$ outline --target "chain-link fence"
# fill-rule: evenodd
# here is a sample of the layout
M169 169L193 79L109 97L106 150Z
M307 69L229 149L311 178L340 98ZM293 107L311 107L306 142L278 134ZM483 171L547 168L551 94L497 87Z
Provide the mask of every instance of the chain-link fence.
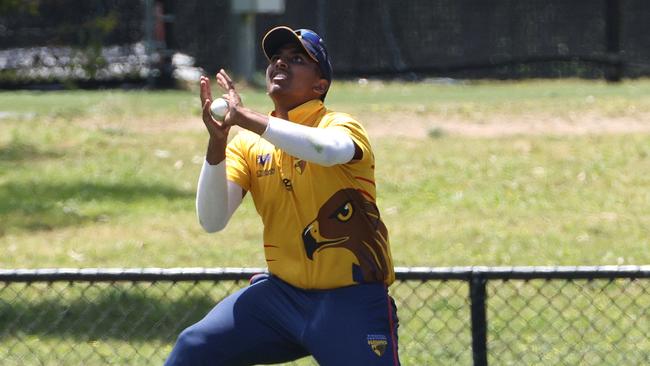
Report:
M399 268L391 292L398 306L400 355L403 365L555 365L650 365L650 266L628 267L438 268ZM61 270L0 270L0 359L3 365L137 365L162 364L179 332L202 317L221 299L247 284L247 279L260 269L223 269ZM295 362L300 365L316 364L310 358Z
M638 77L650 75L650 33L648 27L650 4L647 0L427 0L317 0L313 1L285 0L285 12L278 14L258 14L255 18L255 39L259 40L268 29L279 24L316 30L326 40L332 60L335 77L380 76L487 78L574 77L617 79L623 77ZM228 14L230 0L167 0L164 7L175 14L174 29L169 38L169 46L194 56L201 67L212 73L223 67L231 68L237 44L233 29L237 27L238 17ZM256 60L257 68L263 71L267 61L259 51Z
M326 39L332 59L335 77L382 76L481 78L577 77L617 79L650 75L650 33L648 27L650 3L646 0L412 0L407 2L398 0L286 0L283 14L255 14L254 39L259 40L268 29L279 24L314 29ZM116 85L154 79L164 86L175 70L192 58L210 75L221 68L231 69L237 66L234 56L242 43L237 36L244 15L231 13L232 0L31 0L27 1L0 1L0 87L7 88L61 82L79 86ZM257 47L255 61L259 71L266 66L266 60ZM173 60L176 52L191 56Z

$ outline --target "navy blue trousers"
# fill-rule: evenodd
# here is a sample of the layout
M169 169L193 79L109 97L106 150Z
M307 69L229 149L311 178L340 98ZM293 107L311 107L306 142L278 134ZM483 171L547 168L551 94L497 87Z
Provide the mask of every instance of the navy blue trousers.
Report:
M329 290L304 290L294 287L271 275L227 297L215 306L204 318L181 333L165 365L247 365L281 363L312 355L320 365L399 365L397 342L397 319L395 305L384 284L363 284Z

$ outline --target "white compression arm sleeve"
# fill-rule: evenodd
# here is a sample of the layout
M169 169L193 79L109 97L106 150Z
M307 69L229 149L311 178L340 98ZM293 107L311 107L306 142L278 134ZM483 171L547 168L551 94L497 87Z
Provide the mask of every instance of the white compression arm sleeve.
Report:
M237 184L226 179L226 165L225 160L216 165L211 165L205 160L199 177L196 200L196 208L199 221L204 230L210 233L216 232L225 228L230 218L242 201L243 189Z
M354 157L355 150L354 143L351 137L342 131L324 128L317 128L309 127L274 117L270 117L268 125L262 137L277 147L282 149L291 155L324 166L330 166L347 163Z

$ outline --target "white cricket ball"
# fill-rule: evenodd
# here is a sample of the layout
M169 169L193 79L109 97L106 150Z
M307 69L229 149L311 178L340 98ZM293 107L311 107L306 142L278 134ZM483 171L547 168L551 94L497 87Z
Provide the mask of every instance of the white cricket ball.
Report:
M213 100L210 106L210 111L212 116L215 120L222 121L228 111L228 103L225 99L221 98L216 98L218 99Z

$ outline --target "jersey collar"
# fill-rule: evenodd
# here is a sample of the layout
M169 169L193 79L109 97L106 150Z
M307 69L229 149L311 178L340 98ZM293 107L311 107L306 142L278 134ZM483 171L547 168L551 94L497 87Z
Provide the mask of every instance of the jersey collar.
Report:
M320 99L315 99L304 103L293 109L288 112L289 117L289 121L312 127L317 124L322 116L326 111L325 107L323 103Z

